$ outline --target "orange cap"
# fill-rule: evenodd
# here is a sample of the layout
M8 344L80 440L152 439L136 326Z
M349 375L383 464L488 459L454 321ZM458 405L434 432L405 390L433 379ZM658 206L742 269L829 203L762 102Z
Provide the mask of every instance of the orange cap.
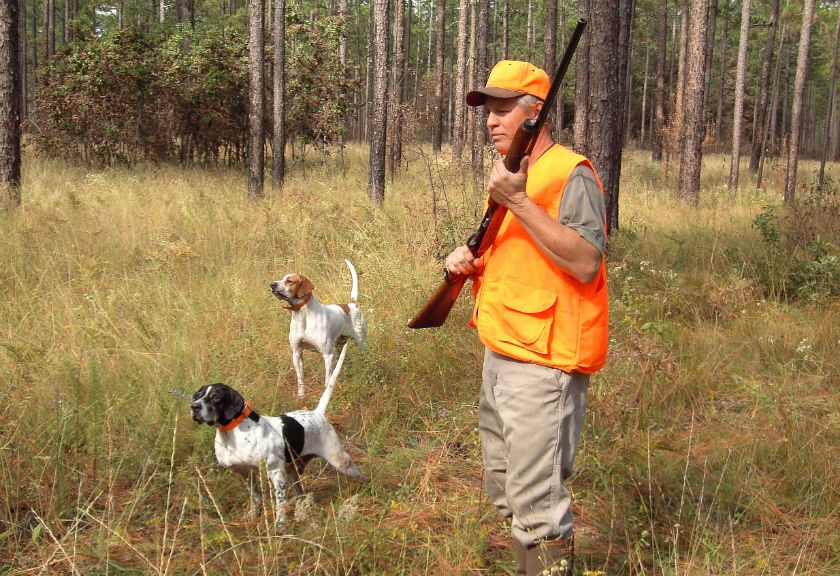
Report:
M502 60L495 65L489 76L485 87L469 92L466 96L466 101L469 106L480 106L484 104L488 96L500 98L509 98L528 94L532 95L544 101L550 89L550 80L547 74L541 69L528 62L518 61Z

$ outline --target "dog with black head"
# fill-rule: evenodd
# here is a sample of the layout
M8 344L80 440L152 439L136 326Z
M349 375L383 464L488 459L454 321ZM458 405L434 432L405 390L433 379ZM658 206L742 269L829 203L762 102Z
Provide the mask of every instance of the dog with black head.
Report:
M299 474L312 458L320 456L341 473L354 478L365 478L344 448L337 433L326 417L326 409L345 356L346 342L315 411L299 410L276 417L260 415L250 407L238 391L221 383L202 386L191 398L191 413L194 421L215 427L215 456L220 465L243 476L248 483L250 494L250 506L247 518L257 517L262 511L262 496L256 475L263 461L275 494L275 525L279 527L285 521L286 488L299 491Z

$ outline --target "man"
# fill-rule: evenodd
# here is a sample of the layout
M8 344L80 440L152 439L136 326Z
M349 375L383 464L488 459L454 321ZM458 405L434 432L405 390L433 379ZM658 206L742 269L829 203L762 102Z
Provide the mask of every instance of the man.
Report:
M522 159L518 172L510 173L500 159L494 164L488 187L489 196L508 211L492 247L478 260L465 245L455 249L444 262L449 274L471 275L476 302L471 322L486 348L479 408L479 425L486 487L490 498L503 516L510 519L516 555L516 574L572 574L574 549L571 495L563 483L570 474L584 416L589 376L604 365L607 351L608 309L605 263L606 221L602 187L589 160L552 141L549 127L543 127L529 156ZM485 87L466 94L469 106L485 106L489 133L498 153L506 155L518 128L526 118L536 118L551 85L547 73L527 62L501 61L493 68Z

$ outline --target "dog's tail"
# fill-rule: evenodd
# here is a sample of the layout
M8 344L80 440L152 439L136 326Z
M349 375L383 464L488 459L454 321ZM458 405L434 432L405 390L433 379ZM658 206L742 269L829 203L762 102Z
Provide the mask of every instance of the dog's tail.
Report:
M332 392L340 371L342 367L348 345L346 341L343 346L339 357L328 379L326 386L315 412L325 415L327 407L331 398Z
M345 261L350 271L352 278L352 285L350 299L350 303L357 303L358 295L358 279L356 271L353 265L349 260L345 259Z

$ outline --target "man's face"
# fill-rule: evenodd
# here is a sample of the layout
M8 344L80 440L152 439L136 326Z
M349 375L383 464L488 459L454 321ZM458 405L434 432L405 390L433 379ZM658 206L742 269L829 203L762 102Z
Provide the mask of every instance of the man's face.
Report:
M507 154L517 130L522 123L528 118L535 118L538 114L541 102L534 106L529 113L519 105L519 97L503 98L487 97L484 107L487 114L487 127L497 151L503 155Z

